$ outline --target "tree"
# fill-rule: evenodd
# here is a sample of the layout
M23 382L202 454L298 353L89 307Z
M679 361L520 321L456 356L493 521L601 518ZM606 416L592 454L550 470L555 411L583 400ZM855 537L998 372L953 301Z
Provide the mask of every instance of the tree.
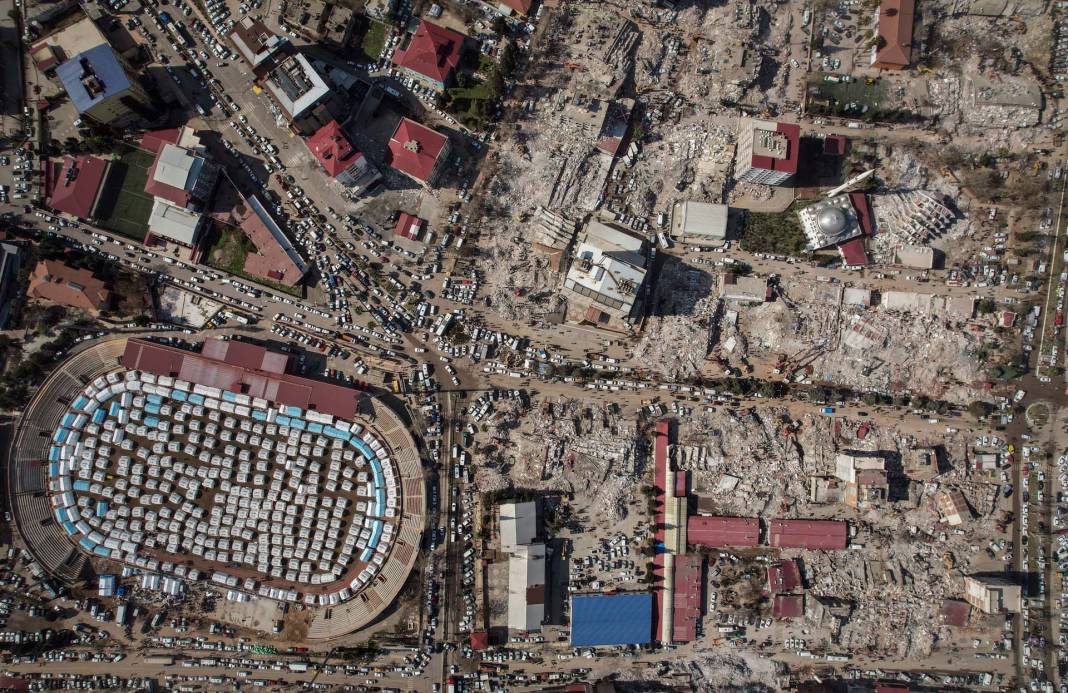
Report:
M761 386L759 391L764 397L771 398L778 398L783 396L787 390L783 383L775 381L765 381Z
M990 298L982 298L977 304L977 310L979 314L986 315L994 312L997 306L994 300Z
M499 36L503 36L508 32L509 26L507 21L503 16L499 15L492 21L492 30Z
M873 406L879 403L879 397L876 393L872 392L865 392L861 398L864 403L870 406Z
M983 420L990 416L993 411L993 407L990 403L979 400L969 403L967 410L976 420Z
M507 42L501 49L498 55L498 66L501 73L506 77L512 75L516 67L516 50L513 43Z

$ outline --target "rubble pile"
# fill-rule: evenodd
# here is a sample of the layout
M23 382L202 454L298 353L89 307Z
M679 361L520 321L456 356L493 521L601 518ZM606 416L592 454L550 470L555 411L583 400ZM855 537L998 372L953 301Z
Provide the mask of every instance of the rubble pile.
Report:
M708 351L709 329L720 301L710 296L712 279L709 274L691 266L681 265L661 273L653 296L651 315L647 320L641 339L634 347L633 357L647 364L662 378L675 382L684 381L699 374Z
M530 415L520 419L518 429L513 431L514 417L494 433L502 441L513 440L515 444L510 468L506 472L506 477L517 487L547 491L563 491L585 497L605 515L620 517L636 486L636 469L641 435L633 418L615 414L608 405L571 399L544 400L534 408ZM494 466L491 455L487 466ZM495 480L487 475L487 483Z
M736 653L701 653L695 656L675 660L674 665L690 673L694 690L724 693L760 693L781 690L777 678L780 665L772 660L745 652Z
M816 282L806 279L790 279L780 285L780 300L738 310L736 320L732 312L722 322L715 347L733 359L763 360L771 368L784 358L802 367L796 377L831 383L863 390L914 391L920 386L927 396L964 403L976 399L975 383L982 378L981 365L974 355L983 342L982 331L961 329L966 320L941 311L891 310L879 305L846 301L843 285ZM879 297L865 294L871 302Z
M496 312L506 319L524 322L537 322L544 316L557 313L563 300L553 292L560 279L560 275L553 266L551 256L533 251L529 244L518 243L506 234L487 234L479 264L485 278L485 289Z
M934 238L942 236L952 225L955 220L955 214L944 204L939 195L922 190L911 190L906 192L892 193L874 196L873 207L878 234L888 233L903 239L906 244L925 244Z
M773 187L753 182L739 181L731 189L728 198L728 204L734 203L743 198L758 201L770 200L773 195Z
M680 427L679 444L671 450L678 468L691 471L694 493L708 496L723 514L738 515L778 514L782 508L794 504L798 498L808 497L807 477L833 462L834 452L830 447L831 436L828 421L818 418L807 419L802 427L807 444L800 445L785 431L790 416L785 408L768 408L750 413L735 413L729 410L702 412ZM741 479L737 486L722 483L725 478Z

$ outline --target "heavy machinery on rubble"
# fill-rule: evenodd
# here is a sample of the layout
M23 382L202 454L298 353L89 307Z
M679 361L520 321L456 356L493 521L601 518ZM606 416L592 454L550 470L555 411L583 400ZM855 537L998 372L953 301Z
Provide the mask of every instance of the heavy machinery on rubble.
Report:
M782 374L786 381L792 380L799 371L810 368L812 363L826 352L826 341L821 341L792 356L783 353L779 354L777 362L773 372L777 374Z

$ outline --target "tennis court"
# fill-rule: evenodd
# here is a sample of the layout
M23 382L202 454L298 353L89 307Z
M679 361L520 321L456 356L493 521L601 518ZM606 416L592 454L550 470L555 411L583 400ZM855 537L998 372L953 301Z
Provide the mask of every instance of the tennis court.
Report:
M144 188L153 159L152 154L143 150L126 147L114 162L103 191L96 221L103 227L129 238L142 242L147 232L147 226L153 203L153 197L145 192Z

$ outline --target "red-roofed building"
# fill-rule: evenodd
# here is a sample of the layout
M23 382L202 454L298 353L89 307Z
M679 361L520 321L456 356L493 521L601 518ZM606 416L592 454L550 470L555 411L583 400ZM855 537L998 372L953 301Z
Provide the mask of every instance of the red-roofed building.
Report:
M533 5L533 0L498 0L498 10L503 14L507 15L513 12L524 16L528 15Z
M864 244L863 238L858 236L841 243L838 247L839 252L845 265L851 267L867 266L869 261Z
M473 651L482 651L488 649L490 644L489 633L486 631L473 631L470 635L470 645Z
M76 269L55 260L43 260L37 264L30 276L26 294L28 298L46 300L62 305L80 309L96 317L107 304L111 295L102 281L94 277L90 270Z
M26 680L16 676L9 676L5 675L0 677L0 691L24 691L28 690L28 684Z
M799 125L743 118L738 137L734 175L736 180L771 185L783 185L790 181L798 171L800 131Z
M779 619L784 619L797 618L803 616L804 612L804 598L800 595L776 595L773 600L772 607L772 617Z
M793 592L801 586L801 578L799 565L796 560L790 559L768 567L768 591L773 594Z
M238 205L232 212L234 221L255 246L255 252L249 252L245 258L244 269L246 273L288 286L296 286L307 272L308 265L261 202L255 196L248 198L245 205Z
M454 31L426 21L422 20L405 48L396 50L392 59L394 65L404 74L429 86L438 91L442 91L450 84L462 54L464 36Z
M429 186L433 185L449 152L449 140L445 135L407 118L401 119L389 142L385 162L390 166L422 184Z
M356 188L358 193L364 191L380 178L379 173L362 153L355 148L336 121L330 121L311 136L305 139L305 143L312 154L327 173L341 184L350 188Z
M31 46L28 53L36 66L41 72L47 74L53 72L58 65L63 61L63 53L60 47L48 42L47 40L43 40Z
M687 530L687 543L694 545L701 545L715 548L736 547L758 547L760 533L759 522L758 518L711 516L704 516L696 515L688 517Z
M408 240L420 242L423 238L426 228L426 221L411 214L404 213L400 213L395 229L395 235Z
M140 144L140 148L157 156L165 144L177 144L182 132L182 128L171 128L147 132L143 135Z
M674 561L674 580L671 643L686 643L697 640L697 624L701 617L703 574L703 558L696 554L685 554L676 557Z
M852 191L848 193L850 202L856 213L857 217L857 222L861 229L863 235L871 237L874 233L873 215L868 196L864 191Z
M55 210L83 219L88 219L92 217L99 202L101 189L111 164L107 161L90 155L82 155L77 157L65 156L61 165L53 166L50 179L49 204Z
M844 136L831 134L826 136L823 141L823 154L827 156L844 156L848 140Z
M911 689L907 686L899 684L876 684L874 687L874 693L909 693Z
M971 605L966 601L955 599L944 599L940 609L940 614L945 624L954 627L966 627L971 609Z
M778 519L768 521L768 546L782 548L795 548L819 550L840 550L846 548L848 541L848 526L846 522L833 520L788 520Z
M675 483L674 496L682 498L687 497L689 488L688 481L688 473L684 470L677 470L675 477Z
M877 38L871 54L871 65L879 69L898 70L906 68L910 64L915 5L914 0L882 0L878 12Z

